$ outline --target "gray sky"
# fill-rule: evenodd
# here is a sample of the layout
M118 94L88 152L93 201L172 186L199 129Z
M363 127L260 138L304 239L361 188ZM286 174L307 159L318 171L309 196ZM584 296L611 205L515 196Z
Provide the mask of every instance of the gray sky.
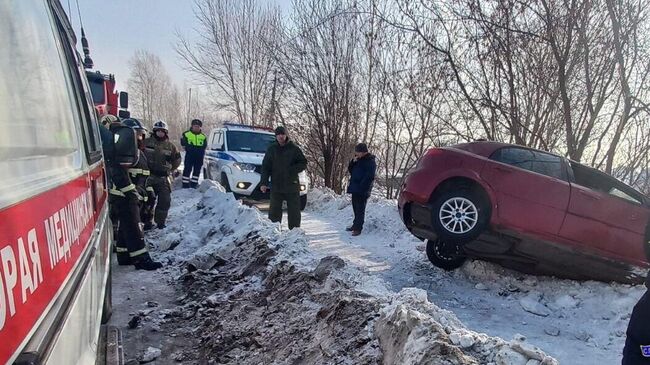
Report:
M107 73L115 74L119 89L124 90L129 76L128 61L136 50L143 49L158 55L174 81L182 88L185 82L189 88L192 84L191 77L184 70L174 50L177 30L188 36L193 36L194 19L192 7L193 1L187 0L78 0L85 32L89 42L91 55L95 65L95 69ZM66 11L70 5L72 14L68 14L76 32L80 39L80 29L75 0L60 0ZM290 7L291 0L261 0L261 2L278 3L286 12Z

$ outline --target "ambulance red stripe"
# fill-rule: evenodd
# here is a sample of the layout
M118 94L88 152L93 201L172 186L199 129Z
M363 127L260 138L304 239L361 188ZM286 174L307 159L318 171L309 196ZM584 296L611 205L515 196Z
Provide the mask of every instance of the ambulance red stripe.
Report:
M95 224L106 199L103 181L103 171L101 166L91 172L53 189L0 211L0 365L11 360L30 334L73 271L84 251L88 248Z

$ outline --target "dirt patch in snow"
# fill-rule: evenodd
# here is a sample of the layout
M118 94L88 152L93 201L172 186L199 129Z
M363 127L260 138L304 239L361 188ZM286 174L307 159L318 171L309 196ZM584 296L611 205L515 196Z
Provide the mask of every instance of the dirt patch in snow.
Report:
M202 183L200 201L183 213L185 222L170 222L170 231L182 238L173 249L162 240L160 246L168 250L163 256L177 269L173 274L177 292L182 293L173 303L173 308L161 310L158 323L163 332L193 339L193 344L177 354L183 363L218 364L375 364L554 364L558 362L520 338L508 341L470 331L451 313L429 302L425 291L411 288L384 295L373 295L364 289L364 283L373 280L335 256L304 258L305 250L299 246L304 243L300 230L278 234L250 208L243 206L210 182ZM199 229L188 224L195 215L211 225Z

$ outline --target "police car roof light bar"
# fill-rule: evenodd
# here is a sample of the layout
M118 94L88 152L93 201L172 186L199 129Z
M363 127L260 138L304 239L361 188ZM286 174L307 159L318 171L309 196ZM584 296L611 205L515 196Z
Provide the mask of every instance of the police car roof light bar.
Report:
M249 129L259 129L268 131L273 132L273 128L264 126L254 125L248 125L235 123L227 122L226 122L222 124L225 127L235 127Z

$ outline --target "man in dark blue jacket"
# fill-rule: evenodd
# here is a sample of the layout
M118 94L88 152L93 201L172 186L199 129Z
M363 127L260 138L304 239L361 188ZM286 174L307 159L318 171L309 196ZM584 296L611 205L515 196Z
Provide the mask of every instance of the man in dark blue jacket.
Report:
M183 133L181 140L181 144L185 149L186 153L185 155L183 175L182 180L183 188L196 188L198 185L198 180L202 167L207 144L207 138L202 132L202 121L197 119L191 120L191 129Z
M634 308L632 313L626 333L627 335L625 346L623 352L623 356L622 365L635 365L650 364L650 293L646 291ZM650 276L646 280L646 287L650 288Z
M365 212L367 201L370 196L376 172L376 165L375 156L368 153L368 149L366 143L359 143L355 148L355 157L349 162L348 170L351 176L347 192L352 195L352 203L354 214L354 220L352 226L346 228L347 231L352 231L352 236L357 236L361 234L363 227L365 216Z

